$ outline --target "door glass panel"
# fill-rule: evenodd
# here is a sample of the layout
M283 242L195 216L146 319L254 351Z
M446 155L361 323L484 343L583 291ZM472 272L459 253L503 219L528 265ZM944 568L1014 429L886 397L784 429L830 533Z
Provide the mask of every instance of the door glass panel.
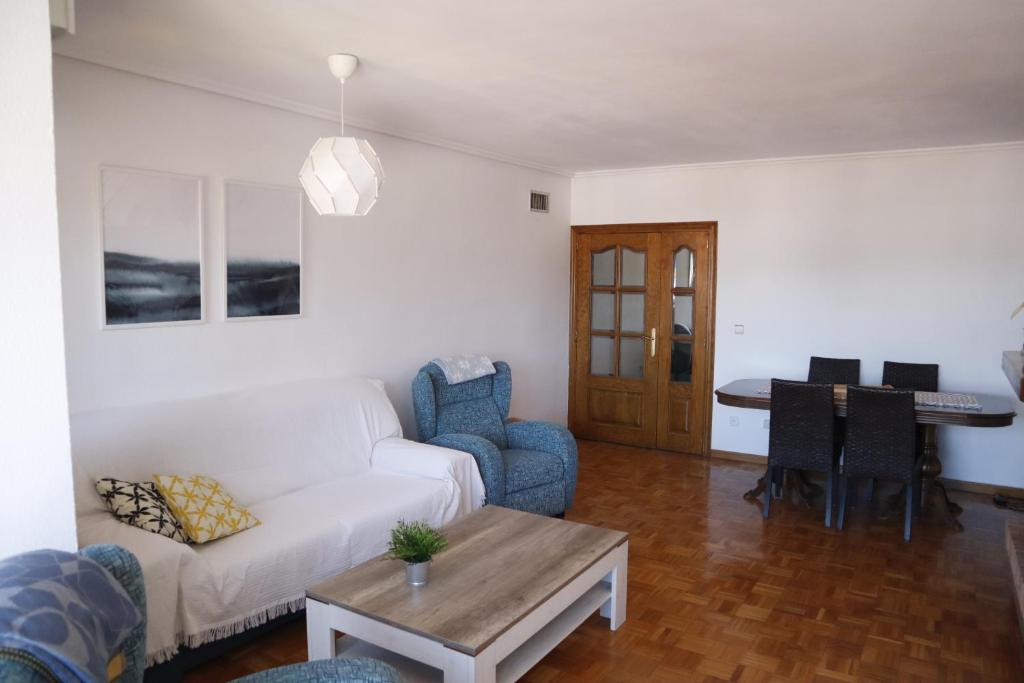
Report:
M686 335L688 336L693 334L693 295L673 295L673 335Z
M621 286L632 286L643 287L645 283L646 257L645 253L641 251L636 251L623 247L621 257L621 275L620 282Z
M643 339L637 338L620 338L619 376L623 377L638 378L643 377L644 373L644 365L645 343Z
M692 342L688 341L672 341L671 358L670 381L675 382L692 383Z
M615 251L614 247L602 252L593 252L591 256L592 280L592 284L596 286L614 286L615 262Z
M689 248L683 247L676 252L674 258L673 287L688 288L694 286L694 256Z
M615 326L615 313L614 309L615 301L615 295L607 292L592 292L591 313L591 330L614 330Z
M642 293L622 293L621 298L620 327L621 331L630 332L643 332L645 328L644 315L645 295Z
M612 376L613 370L614 338L610 337L591 336L591 375Z

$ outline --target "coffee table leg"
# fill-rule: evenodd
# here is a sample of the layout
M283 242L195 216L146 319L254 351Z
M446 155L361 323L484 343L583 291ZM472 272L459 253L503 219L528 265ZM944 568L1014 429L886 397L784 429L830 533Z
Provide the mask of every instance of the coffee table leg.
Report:
M496 663L493 657L488 654L486 650L475 657L450 649L446 649L446 661L444 669L444 683L496 683Z
M329 619L330 609L328 605L313 599L306 598L306 608L308 660L328 659L336 657L336 645L337 633L331 628Z
M617 630L626 619L627 586L628 542L623 544L613 552L615 559L615 568L605 577L611 586L611 596L600 608L601 616L609 618L611 630Z

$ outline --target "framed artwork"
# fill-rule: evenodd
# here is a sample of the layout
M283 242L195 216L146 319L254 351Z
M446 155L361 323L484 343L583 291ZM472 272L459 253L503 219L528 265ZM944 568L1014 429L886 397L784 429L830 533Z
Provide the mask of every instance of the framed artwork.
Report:
M203 246L203 191L201 177L119 167L101 167L101 242L103 261L104 327L108 329L173 324L200 323L204 321L202 250Z
M289 317L301 316L302 210L302 192L297 188L275 186L228 180L225 185L226 319L231 320L246 320Z

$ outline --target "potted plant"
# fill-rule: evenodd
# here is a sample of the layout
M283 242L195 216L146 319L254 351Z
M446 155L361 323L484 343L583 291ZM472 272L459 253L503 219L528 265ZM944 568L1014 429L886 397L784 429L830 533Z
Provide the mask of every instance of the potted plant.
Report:
M424 521L408 523L401 519L392 530L388 552L392 558L406 561L406 578L408 585L421 586L427 583L430 563L433 556L446 548L448 544L447 540L441 532L431 527Z

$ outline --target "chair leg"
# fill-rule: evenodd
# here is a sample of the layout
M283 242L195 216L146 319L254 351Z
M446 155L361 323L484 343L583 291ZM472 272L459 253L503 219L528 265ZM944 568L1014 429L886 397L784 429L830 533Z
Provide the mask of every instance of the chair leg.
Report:
M767 484L765 488L764 497L763 516L766 520L769 516L771 500L773 496L773 490L775 486L775 467L769 465L765 476Z
M826 508L825 513L825 524L826 528L831 528L832 524L833 502L834 478L834 473L831 468L827 473L826 484L826 497L825 504Z
M839 480L839 507L837 527L840 531L844 528L848 482L848 478L846 476L840 475Z
M914 513L915 493L915 487L913 481L907 484L906 504L904 526L904 538L905 542L909 542L911 538L911 530Z

